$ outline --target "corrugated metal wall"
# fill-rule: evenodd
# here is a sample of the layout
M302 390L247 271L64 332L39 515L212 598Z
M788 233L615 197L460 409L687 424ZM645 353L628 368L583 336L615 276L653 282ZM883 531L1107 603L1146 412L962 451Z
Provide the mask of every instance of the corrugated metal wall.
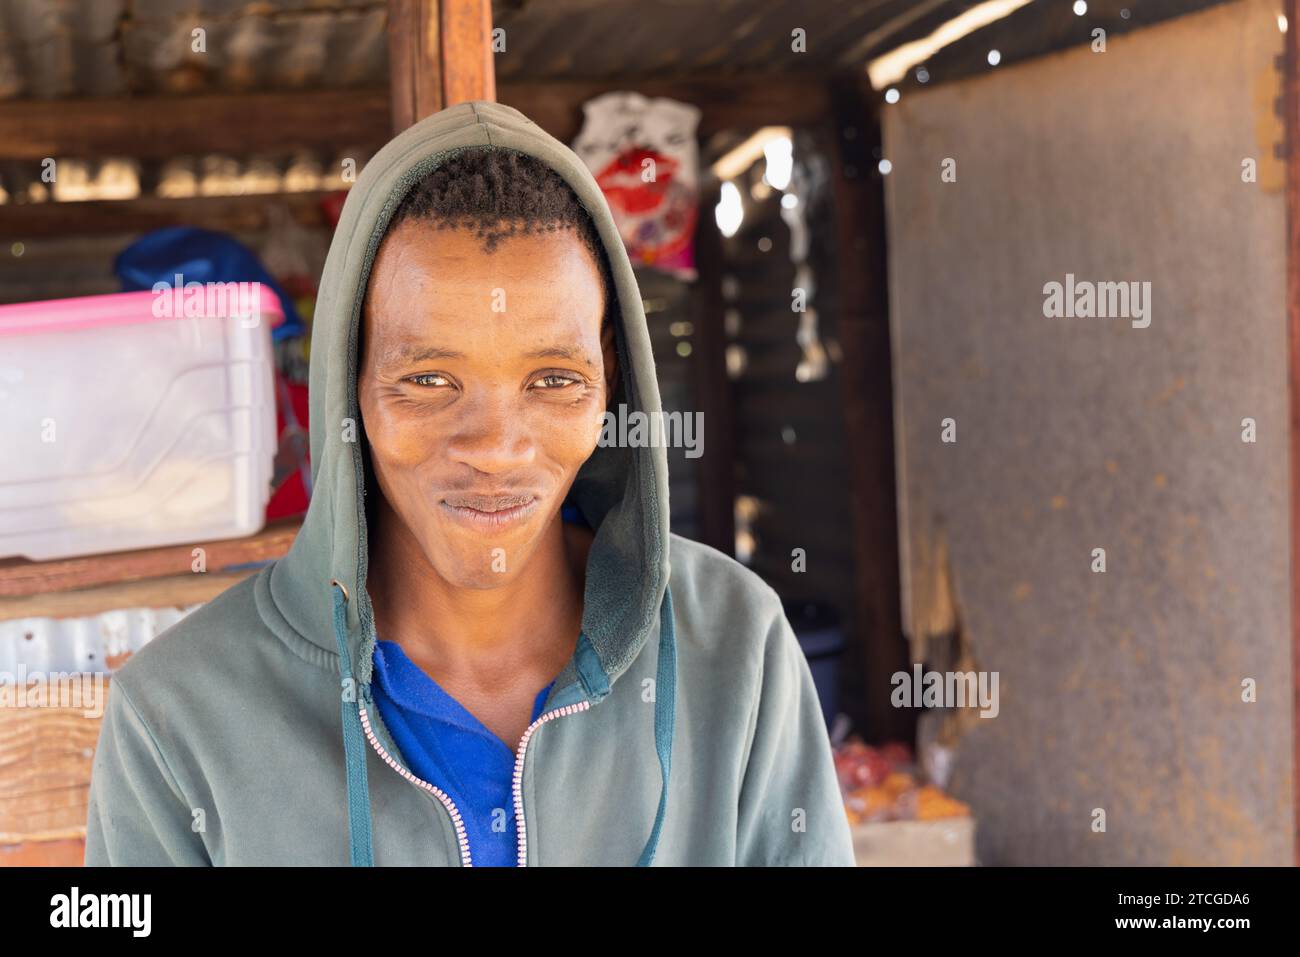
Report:
M974 718L959 738L952 791L975 808L981 862L998 865L1286 865L1294 862L1293 717L1290 617L1285 205L1280 181L1266 171L1282 128L1274 109L1282 41L1273 4L1248 0L1113 39L1104 55L1084 47L909 96L885 110L891 302L909 627L923 654L936 607L957 604L962 652L973 670L1000 674L1001 706L995 719ZM1134 328L1131 318L1047 318L1044 287L1071 274L1086 282L1149 282L1149 327ZM1259 160L1258 180L1243 181L1243 158ZM1243 442L1244 418L1257 423L1257 442ZM955 160L955 182L939 176L946 158ZM943 419L954 420L956 441L943 442ZM1243 697L1248 679L1257 685L1257 700Z

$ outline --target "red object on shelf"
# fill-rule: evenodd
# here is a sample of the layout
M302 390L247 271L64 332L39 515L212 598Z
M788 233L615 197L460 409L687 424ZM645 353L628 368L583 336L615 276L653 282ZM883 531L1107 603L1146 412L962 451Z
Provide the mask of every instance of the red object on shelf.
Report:
M339 190L331 193L321 199L321 207L330 224L331 228L337 228L344 203L348 194L348 190Z
M267 507L267 522L280 518L299 515L306 512L310 496L310 441L308 427L309 402L307 385L289 382L276 372L276 395L278 448L276 453L272 495Z

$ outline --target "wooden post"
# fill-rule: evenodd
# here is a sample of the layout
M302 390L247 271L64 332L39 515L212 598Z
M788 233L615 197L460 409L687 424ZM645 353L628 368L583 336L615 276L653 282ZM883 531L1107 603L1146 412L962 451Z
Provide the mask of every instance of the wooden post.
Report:
M891 675L910 668L908 647L902 629L896 492L890 328L888 318L884 195L873 150L882 142L878 116L872 105L865 77L855 73L831 81L834 157L834 192L839 260L840 313L837 328L843 354L842 369L852 531L854 544L855 644L848 649L847 664L856 670L846 682L864 701L850 713L858 729L868 741L914 740L917 715L912 709L896 709L890 705Z
M496 100L492 42L491 0L388 0L388 25L393 131L398 132L447 106L471 100Z

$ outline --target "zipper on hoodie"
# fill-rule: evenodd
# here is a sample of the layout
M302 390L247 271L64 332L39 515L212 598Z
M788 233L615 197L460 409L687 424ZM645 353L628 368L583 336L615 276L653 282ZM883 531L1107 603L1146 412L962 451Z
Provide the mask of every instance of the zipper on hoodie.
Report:
M472 867L472 858L466 828L461 814L449 795L444 791L418 777L399 763L381 744L373 732L367 710L363 704L358 703L360 717L365 735L382 759L406 779L435 796L443 805L448 812L455 829L462 866Z
M515 767L512 780L512 789L516 819L517 855L517 867L527 867L527 834L522 795L522 780L528 743L536 729L550 719L590 709L591 701L584 700L573 704L564 706L540 716L525 730L518 746Z
M359 716L367 739L382 759L405 779L430 793L440 801L448 812L455 830L462 866L473 867L467 832L461 813L449 795L441 789L417 776L394 758L381 744L372 730L368 712L364 704L358 701ZM542 714L525 730L517 749L515 768L512 777L512 792L516 817L517 861L516 866L527 867L527 837L522 795L522 779L528 743L536 729L549 720L589 709L592 704L588 699Z
M467 831L462 816L451 797L443 790L420 778L399 763L381 744L372 730L368 712L364 705L359 704L359 713L365 735L381 758L404 778L435 796L448 812L456 832L462 865L466 867L473 866ZM512 792L516 817L517 855L517 867L527 866L527 836L522 794L522 779L528 744L535 730L548 720L590 709L591 701L584 700L541 715L526 730L517 749L515 769L512 778Z
M365 736L375 750L384 761L404 778L434 796L444 807L448 813L455 830L461 865L465 867L472 867L472 857L467 832L462 815L449 795L441 789L417 776L395 759L379 741L372 728L368 711L363 702L358 700L358 712ZM378 638L371 622L370 633L372 641ZM347 590L343 587L344 601L348 600Z

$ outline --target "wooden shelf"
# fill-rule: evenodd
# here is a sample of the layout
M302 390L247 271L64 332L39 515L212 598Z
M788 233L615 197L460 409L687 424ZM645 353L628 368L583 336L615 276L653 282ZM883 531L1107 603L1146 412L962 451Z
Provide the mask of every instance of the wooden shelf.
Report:
M93 555L39 562L18 558L0 560L0 600L37 598L49 599L52 594L86 590L156 579L164 580L156 586L167 594L177 593L175 580L211 578L221 573L274 560L287 553L301 525L301 517L274 521L257 534L244 538ZM206 551L206 572L198 575L192 569L193 549L200 546ZM1 600L0 607L10 603Z
M296 193L268 193L225 196L170 198L149 196L120 200L101 200L13 204L4 206L5 223L0 235L30 240L39 238L137 233L170 226L185 225L236 233L261 231L267 227L269 206L280 206L287 209L292 219L301 226L323 228L328 225L321 201L331 195L330 191L305 191Z
M379 147L393 137L390 90L370 89L65 99L52 102L17 100L0 103L0 158L38 162L47 157L129 157L139 159L168 159L181 155L280 153L302 148L330 151ZM819 125L828 113L829 101L824 75L794 73L764 74L739 73L581 80L509 81L496 84L498 101L517 108L553 136L570 143L581 127L585 101L610 90L634 89L650 98L664 96L690 103L702 109L698 132L703 138L726 129L751 129L774 124L804 126Z
M46 157L91 157L120 156L141 159L169 159L175 156L238 152L245 154L283 152L301 148L336 150L383 145L390 137L388 90L382 89L213 94L190 97L129 97L7 101L0 108L0 152L5 158L38 161Z
M236 571L193 573L109 584L93 587L18 597L0 598L0 622L23 618L71 618L90 617L112 610L138 608L179 608L206 602L255 572L255 567Z

